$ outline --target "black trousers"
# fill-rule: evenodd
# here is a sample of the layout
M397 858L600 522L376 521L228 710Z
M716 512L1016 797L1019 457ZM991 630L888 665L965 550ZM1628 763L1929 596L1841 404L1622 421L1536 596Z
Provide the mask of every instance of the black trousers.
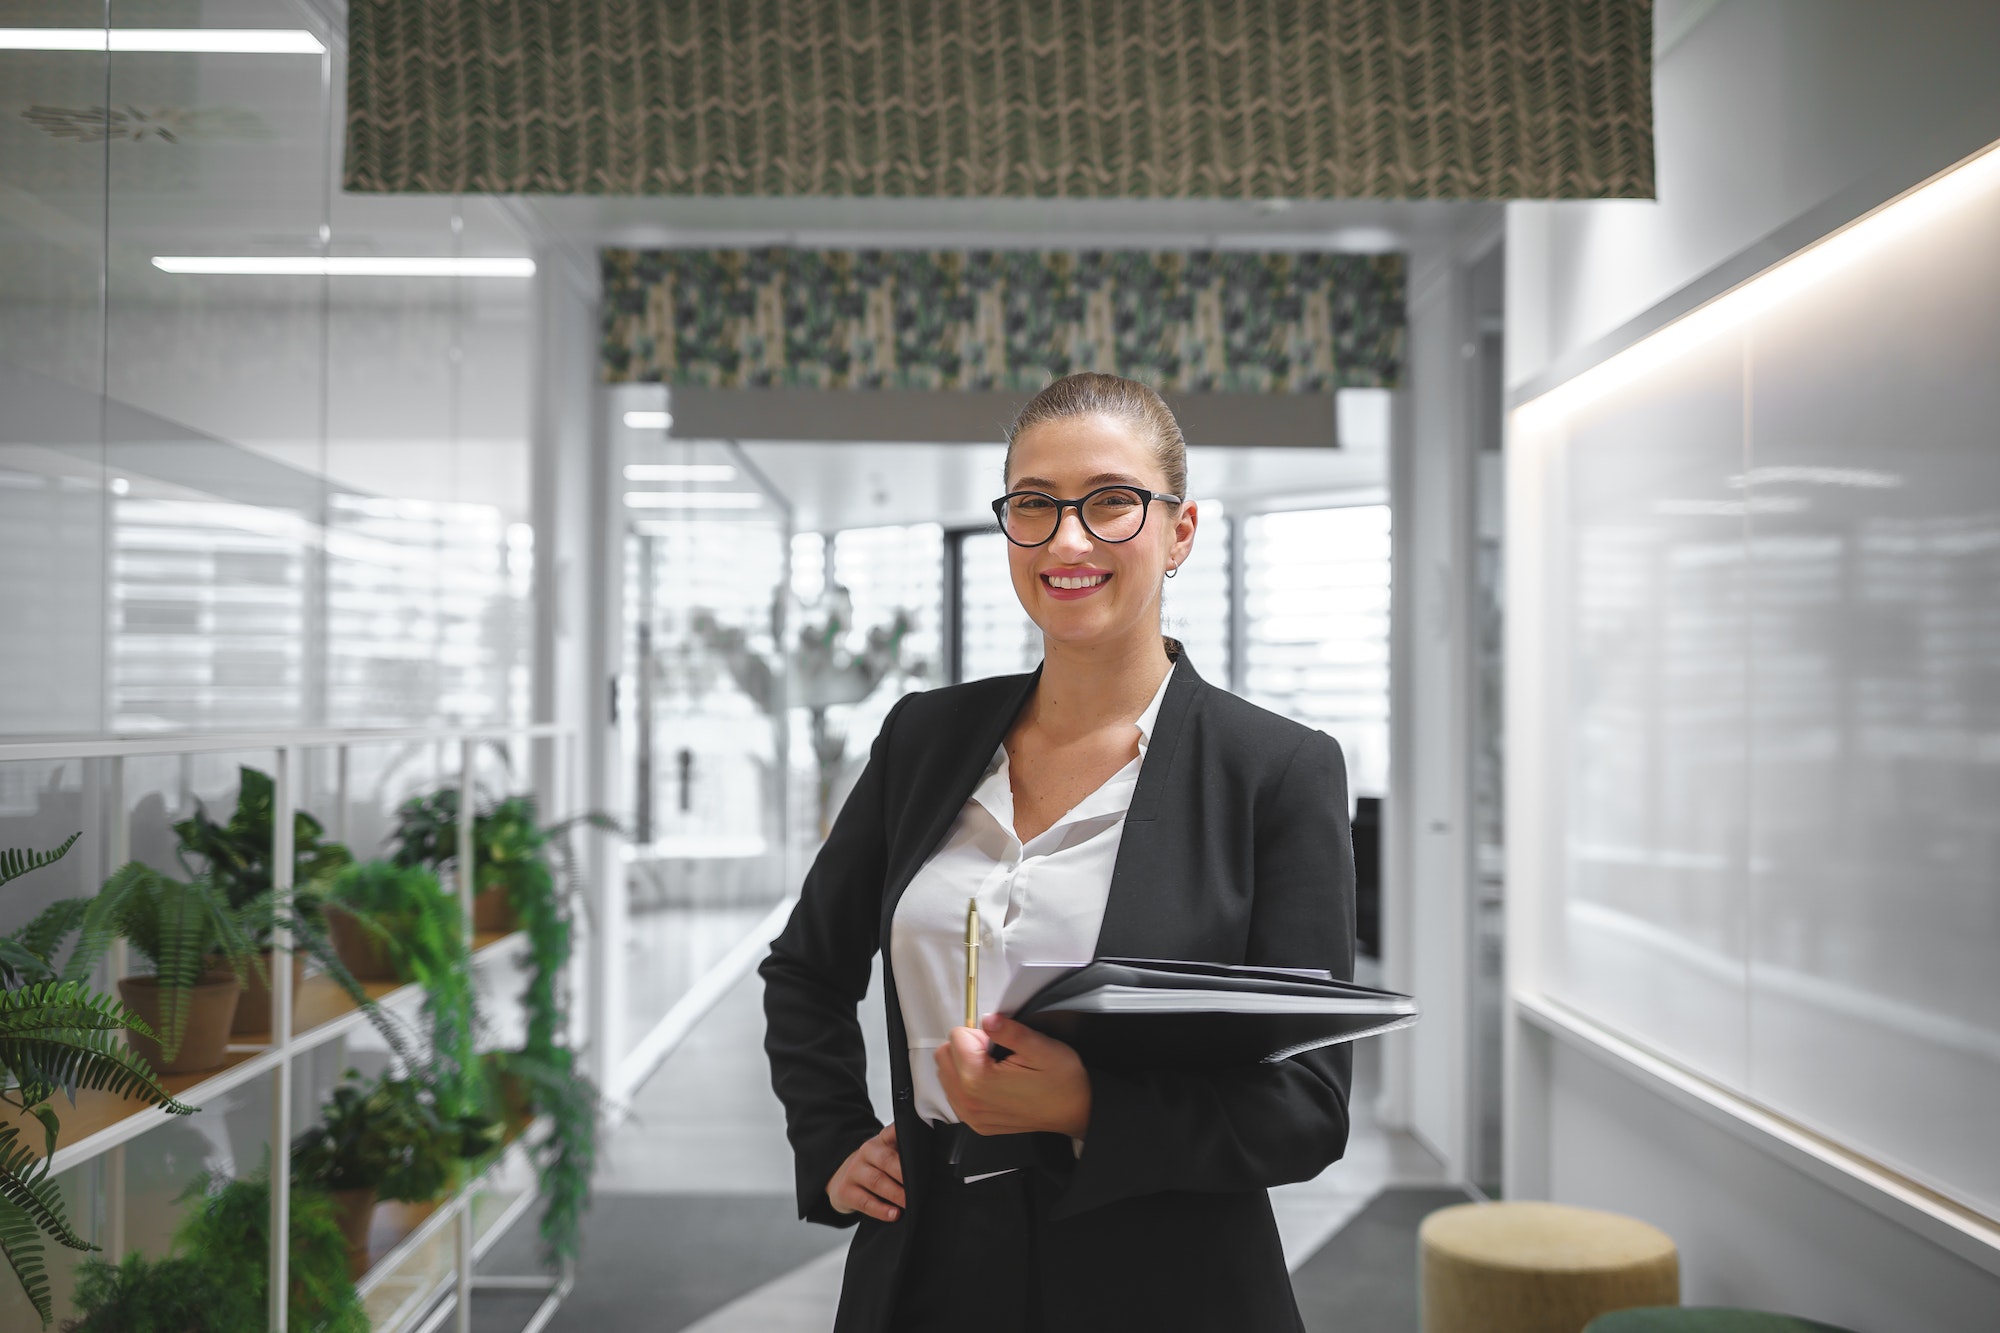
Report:
M920 1212L909 1215L915 1230L906 1256L892 1324L895 1333L1042 1333L1040 1247L1049 1198L1037 1171L1027 1168L968 1182L954 1179L947 1158L952 1135L937 1131L926 1137L933 1184Z

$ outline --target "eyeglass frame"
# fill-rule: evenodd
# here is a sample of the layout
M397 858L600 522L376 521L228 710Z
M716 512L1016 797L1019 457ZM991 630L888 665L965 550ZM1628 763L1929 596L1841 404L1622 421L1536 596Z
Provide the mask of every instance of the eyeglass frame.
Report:
M1064 509L1074 508L1081 526L1092 539L1109 544L1123 544L1135 539L1144 529L1153 501L1177 504L1184 503L1184 497L1147 490L1141 487L1120 483L1111 483L1094 489L1081 498L1066 500L1038 490L1021 490L1010 492L992 501L991 505L1001 532L1010 543L1025 549L1032 549L1049 544L1061 529ZM1139 527L1125 539L1101 536L1089 524L1084 515L1083 506L1098 495L1111 490L1131 492L1142 497L1142 515ZM1047 536L1036 542L1023 542L1013 537L1007 529L1006 505L1012 498L1033 494L1056 504L1056 517Z

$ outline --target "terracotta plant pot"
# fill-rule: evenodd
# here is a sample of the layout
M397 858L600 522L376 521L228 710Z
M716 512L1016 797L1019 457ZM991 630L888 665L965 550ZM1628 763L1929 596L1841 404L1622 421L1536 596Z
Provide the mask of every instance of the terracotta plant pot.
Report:
M369 1237L378 1191L373 1187L330 1191L335 1217L345 1239L351 1277L357 1279L365 1273L369 1265Z
M227 1044L233 1019L243 988L233 973L208 974L189 991L186 1022L180 1045L173 1059L165 1059L158 1041L127 1031L127 1042L159 1075L199 1072L221 1066L227 1058ZM122 977L118 983L121 1000L156 1033L163 1033L163 989L155 976Z
M328 932L337 957L357 981L398 981L402 979L398 974L387 944L365 926L352 913L330 905L323 910Z
M231 1029L231 1035L268 1034L272 1031L272 991L266 981L274 976L274 951L268 949L261 952L259 967L252 968L242 983L242 993ZM294 1013L304 980L306 962L305 955L294 952L291 957Z
M475 932L505 934L518 929L518 919L504 888L492 888L476 893L473 899L473 927Z
M531 1088L527 1080L518 1074L501 1073L495 1079L496 1091L501 1107L505 1136L510 1141L519 1137L532 1121L534 1114Z

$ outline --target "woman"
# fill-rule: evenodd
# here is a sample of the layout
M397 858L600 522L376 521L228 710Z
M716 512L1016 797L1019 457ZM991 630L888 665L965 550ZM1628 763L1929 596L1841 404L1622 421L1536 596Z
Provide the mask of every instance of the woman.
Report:
M1045 638L1041 669L908 696L893 709L761 972L774 1088L786 1108L803 1218L857 1229L848 1257L836 1330L1296 1330L1301 1328L1266 1187L1313 1177L1345 1150L1350 1055L1339 1045L1276 1064L1212 1072L1087 1067L1067 1045L985 1012L1020 963L1135 956L1321 968L1352 977L1353 876L1343 760L1333 740L1206 684L1160 627L1160 591L1191 551L1199 515L1186 497L1185 446L1171 413L1149 388L1115 376L1078 373L1056 381L1029 403L1011 429L1001 516L1015 592ZM870 1108L858 1011L876 952L884 952L894 1115L885 1127ZM950 1145L965 1128L1028 1147L1010 1169L972 1175L950 1164ZM981 1025L963 1027L963 944L969 896L979 903Z

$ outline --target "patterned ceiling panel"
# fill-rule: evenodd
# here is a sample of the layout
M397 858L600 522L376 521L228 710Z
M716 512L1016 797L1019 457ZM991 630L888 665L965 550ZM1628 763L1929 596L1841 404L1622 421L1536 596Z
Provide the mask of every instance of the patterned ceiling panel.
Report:
M1400 383L1404 340L1404 257L1339 253L715 250L605 250L601 376L607 382L647 382L729 388L779 386L870 389L1034 390L1070 370L1103 370L1138 378L1166 392L1328 393L1343 387L1392 387Z
M652 195L1111 198L1404 198L1653 197L1650 0L675 0L351 0L345 185L355 191Z

